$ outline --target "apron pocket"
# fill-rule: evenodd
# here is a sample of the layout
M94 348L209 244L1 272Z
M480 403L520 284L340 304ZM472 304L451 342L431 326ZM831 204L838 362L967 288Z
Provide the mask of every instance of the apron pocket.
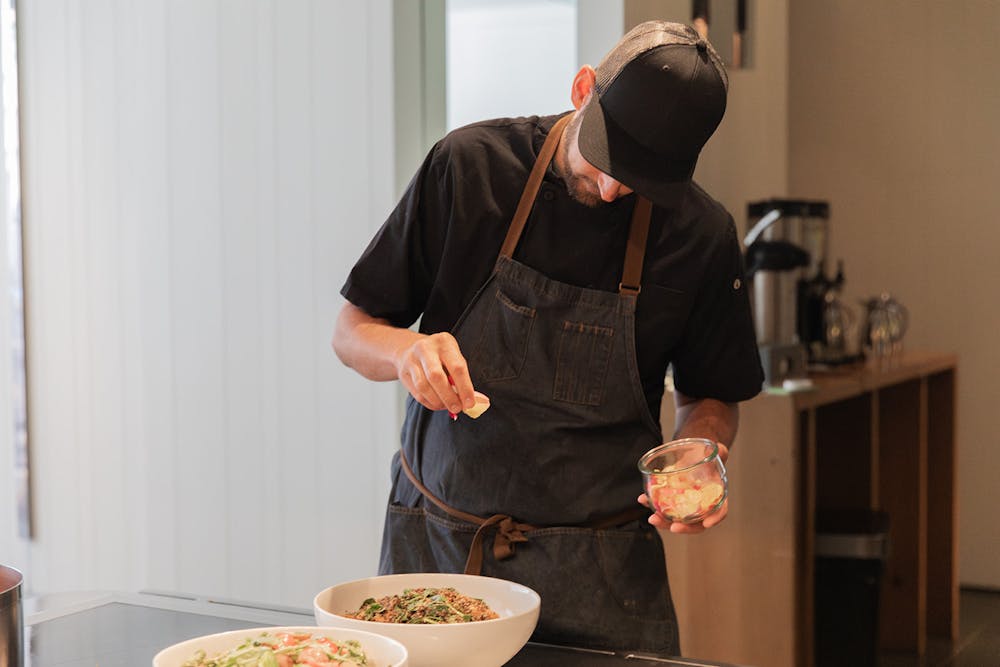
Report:
M612 348L614 329L607 327L575 322L564 321L561 328L553 392L553 398L559 401L592 406L600 406L603 400L604 390Z
M536 313L535 309L517 304L498 288L494 294L495 298L491 304L477 344L470 358L470 369L476 377L486 381L496 381L513 379L519 376L524 366L530 334Z
M422 507L408 507L393 503L388 506L381 551L379 574L415 573L420 572L444 572L459 573L463 572L475 530L473 526L437 516Z

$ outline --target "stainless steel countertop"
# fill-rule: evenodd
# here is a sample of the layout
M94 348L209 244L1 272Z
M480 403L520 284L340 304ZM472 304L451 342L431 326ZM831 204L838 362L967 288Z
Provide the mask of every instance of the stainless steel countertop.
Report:
M164 647L197 636L254 627L315 624L311 610L149 591L136 593L110 592L86 592L59 594L27 599L24 606L27 655L26 667L138 667L151 664L153 656ZM641 667L736 667L731 665L680 658L668 660L530 643L507 665L511 667L609 667L613 665Z

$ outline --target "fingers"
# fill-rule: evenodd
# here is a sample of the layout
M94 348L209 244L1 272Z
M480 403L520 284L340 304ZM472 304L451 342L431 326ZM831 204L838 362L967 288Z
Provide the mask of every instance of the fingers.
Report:
M702 525L706 528L710 528L719 524L725 519L728 513L728 499L726 499L716 511L704 518Z
M669 527L669 532L676 534L698 534L705 531L705 527L700 523L685 524L678 522L672 522Z
M672 522L665 519L654 511L648 518L648 523L661 530L666 530L675 534L698 534L721 523L726 517L728 513L728 498L716 511L706 517L700 522L692 523ZM648 496L643 493L638 496L637 500L642 506L650 507Z
M401 373L400 380L403 385L412 396L421 404L431 410L441 410L446 408L443 402L433 390L424 373L422 367L418 365L407 369Z
M436 404L441 404L452 413L458 413L463 409L460 398L452 387L448 372L442 364L441 359L437 356L422 359L422 368L428 387L423 388L424 392L430 394L438 399Z
M638 496L637 501L645 507L649 508L653 512L647 519L649 523L658 529L662 530L666 530L670 529L671 523L663 518L653 510L647 494L643 493Z
M474 389L465 358L460 352L456 342L453 348L449 347L442 352L441 362L450 379L451 391L456 394L461 405L458 410L451 409L453 413L473 407L475 403Z
M639 504L653 511L653 513L650 517L650 523L654 523L653 519L659 519L661 524L663 523L662 519L655 513L647 495L648 494L643 493L638 496L637 501Z
M706 517L701 522L686 524L677 522L671 523L669 529L671 533L680 534L698 534L719 524L725 519L728 513L728 498L718 509Z
M466 362L454 337L448 333L440 333L418 338L400 357L398 373L401 382L419 403L432 410L446 409L454 413L460 412L467 406L476 404Z

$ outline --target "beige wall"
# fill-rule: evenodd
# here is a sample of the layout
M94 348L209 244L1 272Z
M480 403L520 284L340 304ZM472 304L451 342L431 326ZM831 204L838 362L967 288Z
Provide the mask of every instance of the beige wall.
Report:
M748 202L780 196L786 193L788 174L788 44L787 36L788 0L773 0L766 2L750 2L753 66L743 69L729 69L730 88L726 114L722 123L703 151L695 176L705 189L726 206L734 217L741 232L746 232L746 206Z
M960 579L964 584L1000 587L1000 519L995 511L996 472L1000 471L992 413L1000 396L1000 354L995 343L1000 326L1000 186L1000 90L995 73L1000 69L1000 4L991 0L944 2L901 0L874 3L863 0L793 2L790 17L789 120L789 193L829 199L832 207L832 255L845 258L850 292L857 296L889 290L909 307L912 319L907 345L953 351L959 354L958 408Z
M753 43L752 68L732 72L727 116L702 155L695 177L732 212L741 231L746 229L746 202L776 196L828 199L831 204L831 259L844 258L849 299L855 300L887 289L910 308L912 324L906 340L908 345L959 353L958 430L960 505L960 577L963 584L1000 587L1000 524L990 502L997 470L991 414L1000 395L1000 354L993 342L1000 327L1000 184L1000 90L995 74L1000 68L1000 4L992 0L897 0L875 3L860 0L779 0L750 2ZM626 28L651 17L687 21L688 4L677 0L630 0L625 3Z
M783 195L787 186L787 157L788 153L787 92L788 49L787 30L788 0L749 3L753 67L739 70L730 69L730 92L726 114L720 127L703 151L695 176L697 181L730 210L740 230L746 232L746 202ZM643 21L659 18L690 23L691 3L686 0L627 0L624 5L626 30Z

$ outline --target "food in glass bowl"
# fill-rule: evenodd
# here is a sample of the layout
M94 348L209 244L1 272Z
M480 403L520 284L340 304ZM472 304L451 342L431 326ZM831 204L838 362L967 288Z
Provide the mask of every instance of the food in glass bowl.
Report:
M644 478L644 485L647 497L654 511L669 522L697 523L718 509L726 499L728 491L725 467L720 457L718 444L708 439L686 438L669 442L652 449L641 457L638 466Z

